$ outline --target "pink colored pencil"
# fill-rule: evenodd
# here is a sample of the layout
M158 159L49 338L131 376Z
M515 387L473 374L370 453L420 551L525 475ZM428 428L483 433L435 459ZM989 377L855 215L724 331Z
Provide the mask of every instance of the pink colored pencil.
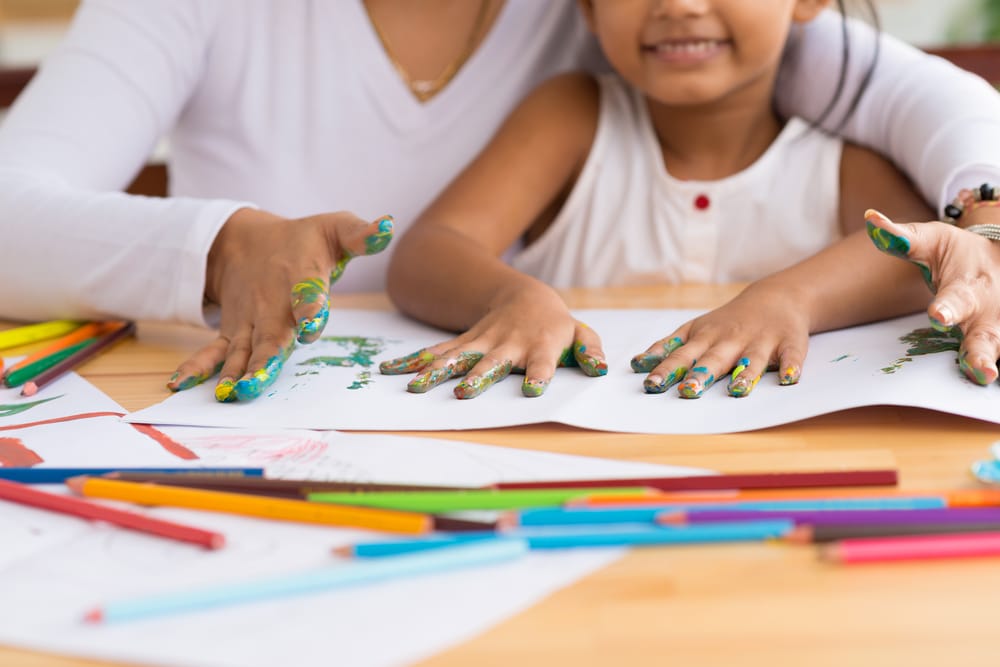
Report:
M59 378L84 362L88 360L117 341L134 333L136 328L134 322L127 322L122 324L89 345L26 382L21 392L22 396L32 396L41 388Z
M663 491L762 489L863 486L895 486L898 482L897 471L892 469L878 470L857 470L802 472L751 473L674 477L559 481L525 482L509 482L496 485L497 489L537 489L552 488L647 487Z
M117 509L69 496L59 495L41 491L24 484L0 479L0 499L81 518L109 523L123 528L198 545L210 549L218 549L224 547L225 539L222 534L150 517L142 514Z
M822 551L825 558L848 564L917 560L928 560L1000 556L1000 532L982 532L975 533L847 539L832 543Z

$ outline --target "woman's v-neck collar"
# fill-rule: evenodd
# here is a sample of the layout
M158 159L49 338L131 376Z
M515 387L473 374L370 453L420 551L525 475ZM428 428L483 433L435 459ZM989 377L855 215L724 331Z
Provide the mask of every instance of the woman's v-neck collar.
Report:
M341 37L350 50L365 54L360 60L364 67L352 73L360 78L384 116L387 125L404 134L432 123L436 125L448 124L461 113L464 106L476 100L499 74L498 70L503 60L495 55L503 43L502 34L507 31L512 15L510 4L517 0L506 0L480 44L447 85L431 99L422 103L412 93L394 66L379 37L361 0L344 1L344 20L340 24Z

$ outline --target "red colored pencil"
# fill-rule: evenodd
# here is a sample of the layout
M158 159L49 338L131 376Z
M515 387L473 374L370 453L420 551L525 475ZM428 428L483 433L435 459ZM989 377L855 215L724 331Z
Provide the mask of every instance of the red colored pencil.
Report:
M225 539L222 534L150 517L137 513L113 508L77 498L40 491L27 485L0 479L0 499L73 516L112 524L124 528L198 545L210 549L218 549L224 547Z
M825 558L848 564L916 560L928 560L993 556L1000 556L1000 532L981 533L849 539L832 543L821 552Z
M26 382L21 392L22 396L31 396L44 386L54 381L97 354L117 341L134 333L136 328L134 322L126 322L114 328L94 342Z
M895 486L898 482L897 470L886 469L882 470L860 470L800 472L753 473L674 477L558 481L528 482L509 482L496 485L498 489L590 488L631 486L636 487L646 487L666 491L714 490L733 489L761 489L858 486Z

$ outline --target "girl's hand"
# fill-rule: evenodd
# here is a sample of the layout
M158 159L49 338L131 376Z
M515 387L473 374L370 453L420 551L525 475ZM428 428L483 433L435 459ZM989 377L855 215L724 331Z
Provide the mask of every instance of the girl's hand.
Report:
M808 344L809 320L796 304L793 291L776 281L772 284L764 281L752 285L727 304L685 324L632 359L631 364L633 371L649 373L643 384L646 393L662 393L676 384L681 398L699 398L710 386L729 375L728 392L733 397L748 396L766 370L780 369L779 381L783 385L798 383Z
M959 365L968 378L982 385L990 384L998 378L997 360L1000 355L1000 245L980 235L940 222L896 224L876 211L867 211L866 216L869 236L877 248L890 255L907 259L919 266L930 289L936 295L927 310L932 326L946 332L957 325L964 336L959 353ZM971 210L969 224L1000 224L1000 208Z
M557 366L579 366L587 376L601 376L608 372L599 336L587 326L574 320L558 295L549 289L522 290L502 302L466 332L453 339L380 364L380 372L388 375L418 373L407 385L407 392L423 393L454 377L465 377L453 390L458 399L475 398L511 373L523 373L522 394L527 397L541 396L549 385Z
M172 391L183 391L220 373L214 396L221 402L252 400L260 395L275 380L296 342L307 344L319 339L329 316L328 289L341 276L349 260L356 255L379 253L392 239L393 225L390 216L368 223L348 213L330 213L290 221L265 212L241 208L224 224L209 253L206 281L206 299L221 305L221 324L218 338L179 366L167 385Z

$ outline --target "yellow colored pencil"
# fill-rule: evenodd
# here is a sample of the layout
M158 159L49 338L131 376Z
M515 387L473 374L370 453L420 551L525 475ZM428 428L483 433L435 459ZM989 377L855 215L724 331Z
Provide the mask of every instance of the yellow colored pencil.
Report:
M78 321L70 320L57 320L13 328L8 330L0 331L0 349L6 349L18 347L62 336L80 327L83 323Z
M406 534L426 534L433 528L432 516L418 513L314 503L305 501L141 483L130 482L82 476L66 480L67 487L82 496L125 501L143 505L178 507L271 519L340 526L344 526Z

